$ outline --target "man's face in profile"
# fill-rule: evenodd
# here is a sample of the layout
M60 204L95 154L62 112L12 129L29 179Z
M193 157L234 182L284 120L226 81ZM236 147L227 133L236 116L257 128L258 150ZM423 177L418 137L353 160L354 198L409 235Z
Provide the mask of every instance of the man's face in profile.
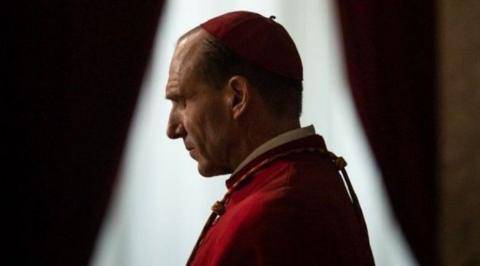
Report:
M166 87L166 98L171 100L172 104L167 131L167 136L173 139L182 138L185 146L192 158L198 162L198 170L202 176L212 176L231 172L229 157L229 141L228 126L230 120L227 101L222 89L217 89L206 83L199 73L198 66L203 40L206 36L205 31L199 30L182 39L177 46L170 65L169 76Z

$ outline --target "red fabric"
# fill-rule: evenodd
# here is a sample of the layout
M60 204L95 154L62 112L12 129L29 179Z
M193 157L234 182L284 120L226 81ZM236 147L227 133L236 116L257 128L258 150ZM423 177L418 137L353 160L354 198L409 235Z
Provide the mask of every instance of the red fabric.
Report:
M436 98L435 70L435 6L433 0L421 1L412 0L398 1L367 0L363 1L341 0L337 1L343 34L348 76L355 103L369 141L383 177L393 209L408 242L421 265L437 265L436 259L437 205L436 154L435 106Z
M283 26L273 20L252 12L242 11L236 11L221 15L201 24L201 27L216 38L242 58L279 75L289 78L299 80L303 80L303 69L301 59L294 42Z
M254 173L250 180L237 189L226 203L226 211L208 231L200 244L191 265L205 266L214 265L373 265L373 260L368 240L366 229L355 212L340 175L331 160L324 154L312 152L302 152L282 157L262 167ZM320 136L314 135L283 145L257 158L229 180L226 186L231 186L234 180L265 159L293 149L314 147L326 149L323 140Z

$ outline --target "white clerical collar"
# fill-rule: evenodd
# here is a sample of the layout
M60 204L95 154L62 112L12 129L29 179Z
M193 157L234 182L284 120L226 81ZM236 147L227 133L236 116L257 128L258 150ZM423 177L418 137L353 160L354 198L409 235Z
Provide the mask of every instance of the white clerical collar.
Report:
M294 129L283 133L267 141L258 147L243 160L237 167L233 173L234 174L260 155L272 149L289 142L303 138L308 136L315 135L316 133L313 125L311 125L306 127Z

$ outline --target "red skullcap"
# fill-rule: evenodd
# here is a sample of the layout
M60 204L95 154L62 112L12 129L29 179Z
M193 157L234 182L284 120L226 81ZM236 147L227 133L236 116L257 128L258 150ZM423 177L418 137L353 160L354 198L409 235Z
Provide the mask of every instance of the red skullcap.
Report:
M211 19L199 25L206 31L212 35L239 56L276 74L292 79L299 80L303 80L303 71L302 62L293 40L283 26L274 21L274 17L268 18L253 12L243 11L234 11Z

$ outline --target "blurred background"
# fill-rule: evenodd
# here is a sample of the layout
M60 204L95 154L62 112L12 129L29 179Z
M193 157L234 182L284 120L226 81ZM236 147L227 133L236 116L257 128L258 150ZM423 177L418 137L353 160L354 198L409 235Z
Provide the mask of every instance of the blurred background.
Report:
M15 189L8 205L11 241L4 265L85 265L102 266L125 265L184 265L208 215L211 204L225 193L226 176L203 178L196 172L196 163L189 157L180 141L169 140L165 134L170 103L164 99L164 88L170 61L178 36L208 19L232 10L250 10L266 16L274 15L295 40L304 64L304 110L301 121L303 126L313 124L319 134L325 137L329 149L346 158L350 177L363 208L377 265L480 265L480 249L477 244L480 237L480 200L476 196L480 188L480 127L477 122L480 116L480 36L475 28L480 22L480 4L475 1L408 1L385 3L379 0L359 1L289 1L285 0L251 1L190 0L162 1L40 1L33 3L16 3L7 17L5 51L7 70L5 84L14 93L6 107L17 115L8 127L14 134L13 149L7 150L12 163L7 163Z

